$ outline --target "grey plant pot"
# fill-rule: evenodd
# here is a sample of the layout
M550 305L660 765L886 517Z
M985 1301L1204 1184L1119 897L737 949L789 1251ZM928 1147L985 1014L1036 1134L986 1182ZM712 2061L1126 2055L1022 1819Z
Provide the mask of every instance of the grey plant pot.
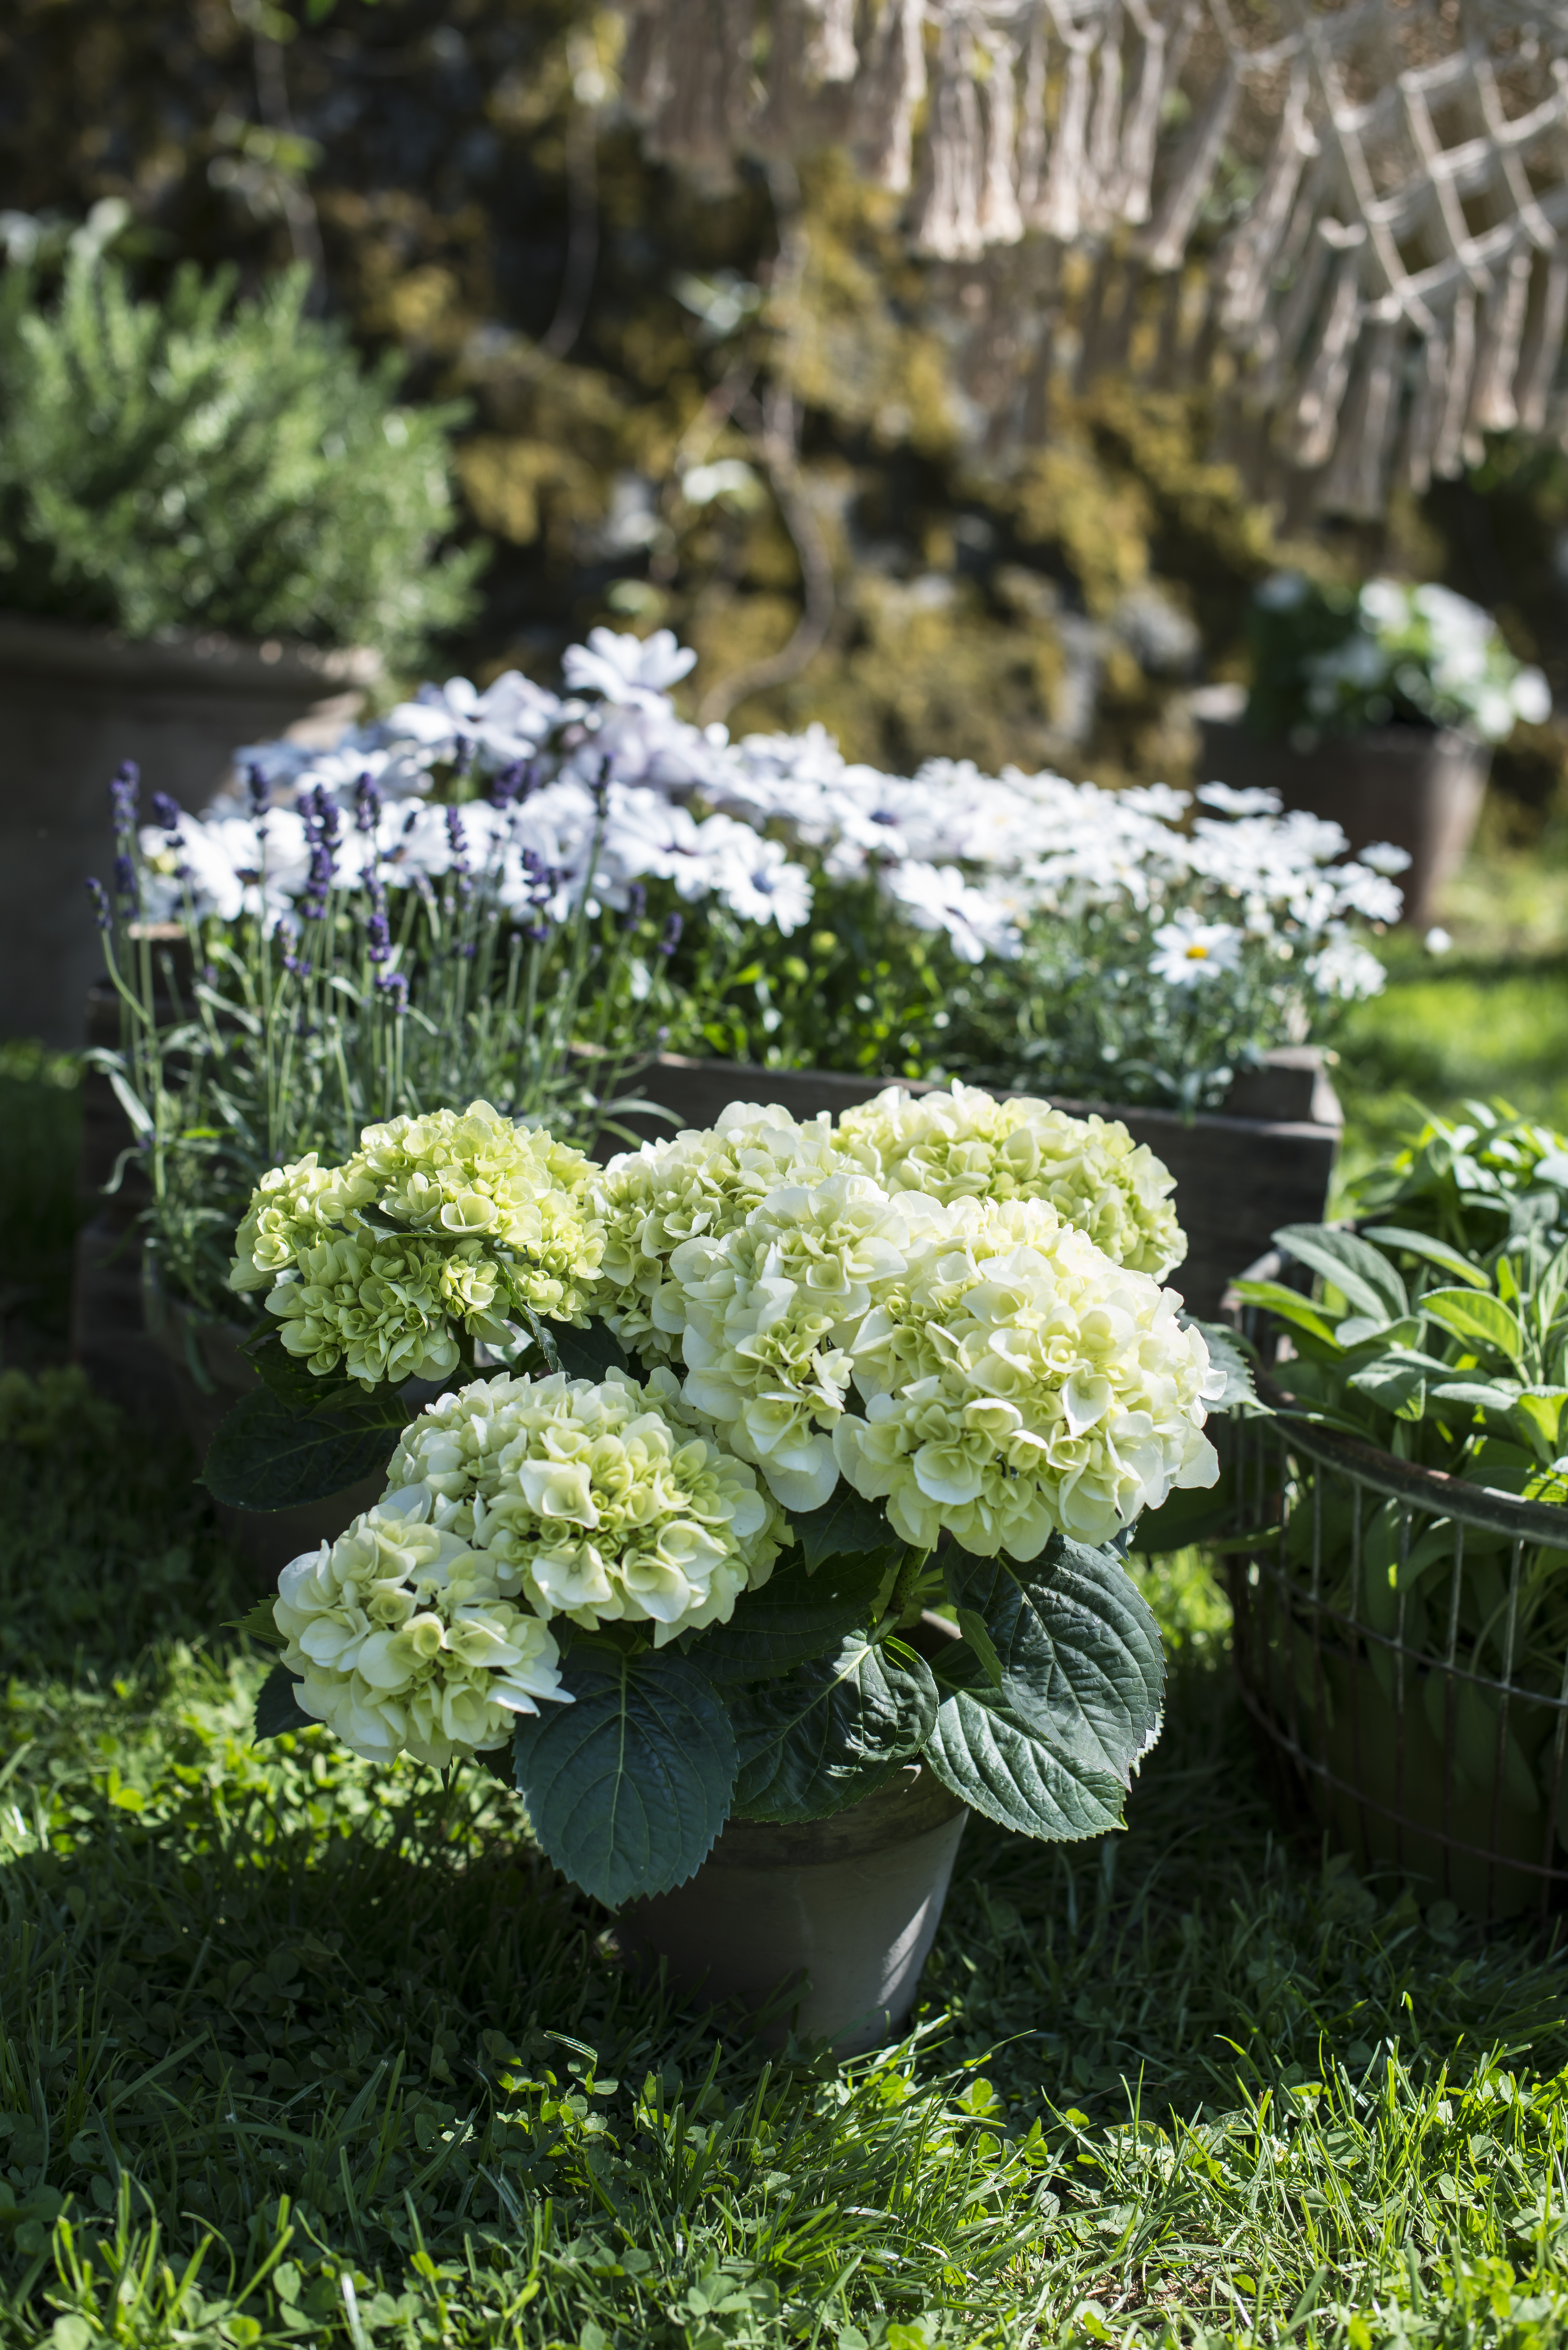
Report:
M1287 809L1307 811L1340 824L1355 852L1384 840L1407 849L1413 862L1400 879L1407 924L1424 929L1435 919L1440 893L1458 870L1477 827L1492 757L1490 747L1457 731L1390 726L1354 735L1324 736L1310 751L1260 738L1240 723L1207 717L1200 720L1202 779L1242 788L1273 788Z
M356 713L364 690L379 673L379 656L366 650L332 652L277 642L253 644L207 633L171 642L135 642L113 634L10 613L0 617L0 1034L39 1036L55 1047L82 1043L88 987L103 971L101 948L87 901L83 877L94 872L108 883L113 858L107 785L122 761L140 764L147 791L162 790L192 810L203 805L226 774L235 747L290 733L298 740L327 740Z
M683 1993L742 2005L764 2045L781 2045L792 2028L802 2037L826 2039L841 2058L880 2045L907 2016L938 1928L968 1811L920 1765L913 1762L888 1787L829 1818L788 1826L732 1819L693 1878L668 1893L626 1905L617 1917L616 1939L629 1961L648 1970L663 1960L670 1980Z

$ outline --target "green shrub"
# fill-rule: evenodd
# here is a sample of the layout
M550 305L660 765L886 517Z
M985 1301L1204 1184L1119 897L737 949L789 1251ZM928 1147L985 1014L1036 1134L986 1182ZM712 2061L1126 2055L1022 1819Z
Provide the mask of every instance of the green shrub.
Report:
M16 265L0 276L0 605L149 637L186 626L337 645L372 643L395 665L413 662L429 633L454 627L472 612L478 550L436 552L453 518L447 436L460 408L397 406L398 360L362 369L340 327L305 317L308 273L291 270L254 300L234 299L234 272L179 268L162 301L136 299L122 267L83 243L71 253L57 296L46 301L34 271Z

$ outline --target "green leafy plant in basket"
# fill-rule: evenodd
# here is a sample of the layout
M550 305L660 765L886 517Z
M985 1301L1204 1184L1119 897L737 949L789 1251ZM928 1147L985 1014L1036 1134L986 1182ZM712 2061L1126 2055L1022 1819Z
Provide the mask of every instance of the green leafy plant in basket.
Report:
M1427 1126L1417 1140L1366 1178L1362 1189L1386 1218L1357 1228L1283 1227L1275 1240L1313 1278L1312 1295L1273 1279L1239 1283L1241 1297L1288 1333L1288 1351L1264 1387L1284 1420L1319 1430L1331 1448L1286 1513L1282 1556L1298 1588L1341 1622L1366 1627L1367 1665L1390 1701L1397 1700L1396 1647L1411 1661L1405 1701L1421 1706L1438 1754L1451 1745L1461 1791L1501 1783L1509 1802L1534 1813L1553 1774L1554 1710L1568 1661L1568 1547L1552 1540L1552 1509L1540 1510L1531 1530L1483 1507L1487 1495L1563 1507L1568 1490L1568 1145L1551 1132L1477 1106L1465 1127ZM1438 1480L1361 1496L1353 1477L1382 1456L1475 1488L1479 1508L1465 1513ZM1303 1702L1320 1702L1304 1631L1294 1664ZM1341 1457L1332 1452L1334 1437L1352 1440Z
M517 1787L542 1846L570 1878L613 1907L690 1878L728 1818L814 1820L860 1801L918 1757L952 1794L1001 1823L1043 1837L1085 1836L1116 1824L1133 1770L1158 1731L1163 1673L1158 1628L1121 1560L1138 1512L1216 1473L1204 1416L1227 1383L1155 1275L1180 1251L1165 1172L1119 1128L964 1090L915 1101L895 1088L838 1125L738 1104L714 1129L646 1146L602 1168L477 1106L372 1128L343 1167L275 1170L239 1232L235 1280L265 1287L275 1328L256 1355L270 1385L220 1429L205 1472L216 1492L252 1504L333 1485L389 1451L385 1496L332 1543L291 1563L253 1626L284 1648L257 1713L263 1735L319 1721L371 1758L483 1759ZM934 1667L909 1638L935 1608L957 1632ZM448 1383L415 1412L397 1387L410 1376Z

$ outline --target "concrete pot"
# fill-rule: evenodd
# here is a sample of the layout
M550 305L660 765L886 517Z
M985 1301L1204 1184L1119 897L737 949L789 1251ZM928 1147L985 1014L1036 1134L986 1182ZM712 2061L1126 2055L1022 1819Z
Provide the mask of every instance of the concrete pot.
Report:
M1349 736L1324 736L1309 751L1258 737L1238 723L1200 716L1202 777L1242 788L1273 788L1287 809L1304 810L1338 823L1356 853L1376 841L1389 841L1409 852L1412 865L1398 879L1405 895L1405 922L1423 929L1435 920L1439 895L1457 871L1474 835L1492 757L1490 747L1455 731L1392 726Z
M802 2038L826 2038L841 2058L863 2053L888 2039L907 2016L939 1924L967 1810L919 1763L911 1763L887 1788L830 1818L788 1826L732 1819L695 1877L669 1893L627 1905L617 1916L617 1939L628 1960L646 1970L663 1960L680 1990L715 2002L737 2000L754 2019L763 2044L779 2046L793 2028Z
M357 712L363 691L379 673L379 657L367 650L331 652L278 642L244 643L213 634L169 642L132 642L114 634L0 611L0 1030L70 1048L81 1044L88 988L102 972L101 949L82 884L89 872L108 880L113 856L107 785L126 758L140 764L147 788L165 791L192 811L204 804L225 775L235 746L281 735L327 741Z
M1170 1279L1194 1314L1213 1318L1231 1278L1272 1245L1272 1233L1283 1223L1322 1222L1340 1135L1340 1108L1314 1047L1283 1047L1270 1055L1262 1067L1234 1081L1223 1112L1202 1112L1187 1123L1175 1111L1061 1101L1058 1106L1078 1115L1090 1107L1125 1123L1137 1142L1147 1144L1176 1176L1176 1206L1189 1241L1189 1256ZM625 1123L653 1139L684 1127L709 1128L732 1101L777 1104L803 1120L826 1109L834 1115L871 1098L894 1080L822 1071L785 1070L663 1055L632 1074L626 1089L668 1107L677 1124L628 1117ZM933 1089L916 1082L913 1092Z
M257 1383L257 1374L241 1349L244 1329L200 1315L163 1291L151 1251L142 1258L142 1300L148 1332L167 1367L180 1420L199 1462L202 1460L220 1423L234 1402ZM380 1498L386 1480L379 1473L319 1501L273 1512L254 1512L214 1503L216 1515L229 1539L253 1563L259 1588L272 1591L284 1565L343 1532L355 1517Z

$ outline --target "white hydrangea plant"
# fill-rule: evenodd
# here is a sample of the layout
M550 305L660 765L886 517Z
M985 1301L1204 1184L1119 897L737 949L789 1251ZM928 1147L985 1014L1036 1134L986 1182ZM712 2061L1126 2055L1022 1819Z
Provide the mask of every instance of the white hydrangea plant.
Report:
M353 1170L285 1170L247 1220L242 1259L297 1289L275 1257L298 1222L301 1263L321 1248L316 1202L342 1219L402 1215L414 1243L515 1248L514 1290L557 1242L540 1197L576 1203L585 1314L513 1331L514 1361L410 1409L406 1393L375 1424L387 1491L343 1535L287 1568L267 1627L285 1652L257 1715L264 1733L321 1721L371 1760L486 1757L516 1784L543 1847L573 1879L612 1905L680 1882L699 1866L726 1818L811 1819L856 1803L918 1755L954 1794L1000 1822L1047 1838L1095 1834L1117 1819L1133 1769L1159 1728L1159 1637L1119 1554L1138 1516L1218 1474L1205 1418L1231 1391L1202 1332L1134 1258L1179 1256L1165 1172L1115 1130L964 1089L916 1105L888 1094L839 1126L740 1104L718 1125L594 1169L533 1135L522 1167L485 1121L434 1119L365 1144ZM310 1382L335 1398L345 1382L286 1357L287 1378L238 1407L228 1463L284 1457L277 1418L293 1410L316 1465L332 1409L311 1407ZM961 1629L934 1664L908 1638L929 1607L952 1610ZM363 1406L344 1441L371 1442Z

